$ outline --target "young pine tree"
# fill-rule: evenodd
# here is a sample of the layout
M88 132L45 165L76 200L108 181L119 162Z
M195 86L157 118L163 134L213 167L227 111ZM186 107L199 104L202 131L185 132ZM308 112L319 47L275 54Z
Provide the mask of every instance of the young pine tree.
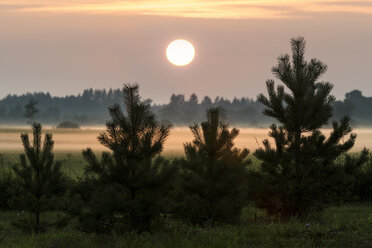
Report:
M43 231L45 226L41 223L40 217L43 212L58 209L59 204L66 189L68 180L63 174L61 170L61 163L54 161L53 147L54 143L51 134L46 134L42 145L42 129L41 124L35 122L32 126L33 130L33 138L32 145L27 133L21 135L22 142L25 154L20 154L20 164L13 167L14 174L13 197L9 200L10 204L13 208L26 211L33 215L33 220L30 227L36 232Z
M196 124L189 126L194 138L193 143L187 143L183 146L187 157L178 161L181 166L181 181L176 201L176 211L177 215L190 221L198 224L225 222L235 222L239 217L242 209L246 202L246 167L249 162L247 159L249 152L246 148L241 150L234 147L234 140L240 132L234 128L230 130L228 124L221 122L219 109L213 108L207 111L207 121L202 122L200 126Z
M333 122L333 129L328 138L321 133L320 128L327 123L332 114L332 103L335 99L330 93L333 86L327 82L318 82L319 78L326 72L328 66L316 59L304 60L305 44L304 38L300 37L291 39L292 55L292 61L289 55L283 55L278 58L278 65L272 68L272 72L285 85L280 85L275 89L273 80L267 80L268 98L262 94L258 96L258 100L265 105L264 114L278 120L279 126L272 124L269 136L276 142L273 148L268 140L263 141L264 147L256 150L254 155L261 160L262 164L258 179L261 183L257 187L256 202L258 206L267 209L269 213L286 217L304 214L313 209L320 209L331 199L336 185L334 183L339 175L334 162L337 157L346 152L354 145L356 134L351 134L352 130L349 125L349 117L344 117L338 122ZM342 143L343 138L350 133L350 136L346 141ZM286 87L289 92L284 91Z
M164 126L159 124L154 114L150 112L150 107L140 100L138 85L125 85L123 90L126 113L125 115L118 104L108 108L112 119L106 123L107 131L98 137L100 143L112 151L102 153L101 159L97 158L90 148L83 151L83 155L88 164L85 169L86 173L86 180L83 184L82 197L85 201L76 209L80 209L80 219L84 229L92 231L101 232L126 228L140 232L149 230L153 221L159 217L165 203L165 197L168 191L174 170L168 166L168 162L159 156L163 148L163 144L169 134L170 126Z

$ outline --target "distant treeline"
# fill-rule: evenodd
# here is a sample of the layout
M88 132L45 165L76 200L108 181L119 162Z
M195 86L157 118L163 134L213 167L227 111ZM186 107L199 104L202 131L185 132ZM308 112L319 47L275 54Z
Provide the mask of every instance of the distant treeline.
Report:
M21 95L8 95L0 101L0 124L25 124L27 120L24 118L25 106L32 98L38 102L36 108L40 111L35 115L35 120L46 124L57 125L60 121L70 120L82 125L103 125L109 117L107 108L115 103L123 103L122 94L120 89L99 90L87 89L81 94L58 97L52 96L48 93L29 93ZM147 99L146 102L151 105L152 111L156 113L160 120L167 120L176 125L186 125L203 120L206 109L213 107L222 107L224 110L224 117L232 123L244 126L265 126L270 122L269 118L262 114L263 105L254 99L244 97L231 100L221 97L217 97L213 100L206 95L203 99L199 99L196 94L192 94L187 100L183 94L172 94L169 104L153 104L151 99ZM346 94L344 100L338 100L333 103L334 113L333 119L337 120L346 114L350 116L354 125L361 126L370 126L372 122L372 97L367 97L363 96L361 91L355 90Z

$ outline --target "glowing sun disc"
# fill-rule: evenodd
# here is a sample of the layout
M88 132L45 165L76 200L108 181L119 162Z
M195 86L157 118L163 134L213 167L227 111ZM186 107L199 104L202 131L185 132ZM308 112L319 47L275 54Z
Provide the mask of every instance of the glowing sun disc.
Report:
M169 61L173 64L177 66L184 66L192 62L195 56L195 50L192 44L186 40L180 39L179 40L175 40L171 42L168 46L166 50L166 55Z

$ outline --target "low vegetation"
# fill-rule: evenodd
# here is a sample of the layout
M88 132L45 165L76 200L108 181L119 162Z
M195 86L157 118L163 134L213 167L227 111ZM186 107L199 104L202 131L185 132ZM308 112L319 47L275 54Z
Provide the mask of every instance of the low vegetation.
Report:
M0 247L9 248L57 247L62 248L107 248L116 247L139 248L195 248L255 247L259 248L274 247L314 247L331 248L335 247L356 248L368 248L372 246L371 226L372 222L372 205L346 205L341 207L332 207L320 213L310 215L305 218L292 218L284 222L274 221L260 210L250 207L244 208L239 224L231 225L205 226L201 227L170 219L162 223L155 231L142 233L130 232L124 234L114 233L109 235L93 234L79 231L75 221L64 227L54 227L47 232L36 235L21 230L13 226L11 222L28 216L21 212L0 212ZM57 214L43 216L49 219L56 218Z
M59 123L57 127L58 128L68 128L79 129L80 127L77 123L70 121L64 121L60 123Z

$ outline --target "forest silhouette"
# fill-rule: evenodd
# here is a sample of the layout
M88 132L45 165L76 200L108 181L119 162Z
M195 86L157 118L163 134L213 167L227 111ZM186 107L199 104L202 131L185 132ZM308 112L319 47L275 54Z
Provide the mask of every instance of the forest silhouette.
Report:
M49 125L57 125L63 121L72 121L82 126L87 125L103 125L109 117L107 108L116 103L122 103L121 89L98 90L88 89L81 94L62 97L54 97L47 93L29 93L21 95L9 95L0 100L0 123L5 124L25 124L28 119L25 116L25 106L29 103L31 99L37 101L36 107L39 111L34 115L35 120L42 122ZM151 99L146 99L146 103L151 103L151 110L158 116L160 120L166 120L178 126L186 126L193 123L202 121L206 110L212 107L218 107L223 109L222 113L233 125L256 127L261 127L266 126L273 121L262 113L264 106L258 101L248 98L235 98L231 100L221 97L217 97L213 100L206 95L203 99L199 99L196 94L192 94L187 100L184 94L173 94L168 104L159 104L153 103ZM372 109L369 107L372 103L372 97L364 97L358 89L345 94L344 100L337 100L332 103L333 111L332 120L336 120L346 114L352 119L353 126L358 126L367 127L372 126Z

